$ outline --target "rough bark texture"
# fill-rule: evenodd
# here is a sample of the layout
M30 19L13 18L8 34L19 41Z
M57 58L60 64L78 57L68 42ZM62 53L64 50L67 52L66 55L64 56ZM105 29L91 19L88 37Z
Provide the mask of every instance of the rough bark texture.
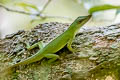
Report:
M60 55L61 59L54 62L50 64L47 63L48 59L45 58L42 60L28 65L22 66L17 67L15 72L7 76L2 78L1 80L96 80L94 79L103 80L110 80L110 78L113 80L120 80L120 44L120 24L114 24L116 25L112 25L100 28L90 27L81 28L80 32L78 33L73 41L72 47L78 52L72 53L65 47L63 49L56 53L56 54ZM10 35L8 35L3 39L0 40L0 70L1 70L28 57L33 55L40 49L36 48L30 51L26 49L26 43L28 43L31 45L39 41L42 41L47 44L48 43L56 37L65 31L69 26L70 25L66 23L62 23L52 22L50 23L41 24L35 27L35 28L28 31L24 31L22 30Z

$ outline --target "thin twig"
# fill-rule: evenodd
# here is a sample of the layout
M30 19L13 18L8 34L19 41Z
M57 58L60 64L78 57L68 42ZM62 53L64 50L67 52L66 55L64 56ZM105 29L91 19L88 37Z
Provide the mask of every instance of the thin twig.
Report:
M41 9L40 13L43 13L48 5L49 5L52 0L48 0L46 4L44 5L42 11Z
M62 18L66 19L73 20L72 18L65 16L57 16L45 15L46 18Z
M11 9L1 4L0 3L0 7L1 7L8 11L12 12L21 13L22 14L35 16L42 18L63 18L71 20L73 19L65 16L50 16L40 13L35 13L37 14L33 13L32 13L21 11Z
M0 8L1 7L7 10L8 11L19 13L21 13L27 15L36 15L37 16L39 14L35 14L22 11L15 10L8 8L3 5L0 4Z

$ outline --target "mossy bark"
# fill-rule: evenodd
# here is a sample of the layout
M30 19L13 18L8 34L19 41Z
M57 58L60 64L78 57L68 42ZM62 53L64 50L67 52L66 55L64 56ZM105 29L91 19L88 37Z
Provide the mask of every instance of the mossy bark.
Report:
M63 49L56 53L56 54L60 55L61 59L54 62L50 64L47 63L48 59L45 58L42 60L28 65L22 66L17 67L13 73L5 77L0 78L6 80L94 80L96 79L101 80L105 80L109 77L113 79L114 80L120 80L120 44L120 24L114 24L116 25L112 25L104 27L99 28L91 27L85 27L81 28L79 33L78 33L73 41L72 46L77 51L73 53L67 50L66 45ZM17 32L13 34L8 35L3 39L0 40L0 70L2 70L7 67L24 59L35 54L35 53L40 49L36 47L36 48L29 51L26 47L26 43L28 43L31 45L37 42L42 41L47 44L48 43L56 37L62 33L69 27L69 23L65 23L51 22L52 23L47 23L41 24L35 27L35 28L28 31L24 31L22 30Z

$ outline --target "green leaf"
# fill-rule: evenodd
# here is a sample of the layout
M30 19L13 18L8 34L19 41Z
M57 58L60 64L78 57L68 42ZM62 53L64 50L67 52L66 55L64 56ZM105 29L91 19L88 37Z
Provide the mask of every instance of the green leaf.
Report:
M120 6L117 6L106 4L103 5L95 6L91 8L90 8L88 12L91 14L93 14L95 12L107 10L114 9L120 9Z
M16 3L17 6L20 6L24 8L24 10L29 11L31 10L28 8L32 8L36 10L36 11L40 11L39 10L37 7L36 5L35 7L35 5L22 2L20 3Z

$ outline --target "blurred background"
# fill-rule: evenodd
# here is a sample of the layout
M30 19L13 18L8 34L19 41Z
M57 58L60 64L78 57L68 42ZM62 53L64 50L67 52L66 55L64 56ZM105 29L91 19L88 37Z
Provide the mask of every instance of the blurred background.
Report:
M0 0L0 38L4 38L5 36L5 35L13 33L18 31L19 30L28 30L32 28L41 23L50 22L56 22L67 23L71 23L79 16L85 16L89 14L88 11L90 8L96 5L109 4L116 5L120 5L120 0ZM92 27L93 26L95 27L100 26L104 26L117 23L120 23L120 14L117 14L116 16L117 10L113 9L109 10L96 12L94 13L92 18L86 26Z

